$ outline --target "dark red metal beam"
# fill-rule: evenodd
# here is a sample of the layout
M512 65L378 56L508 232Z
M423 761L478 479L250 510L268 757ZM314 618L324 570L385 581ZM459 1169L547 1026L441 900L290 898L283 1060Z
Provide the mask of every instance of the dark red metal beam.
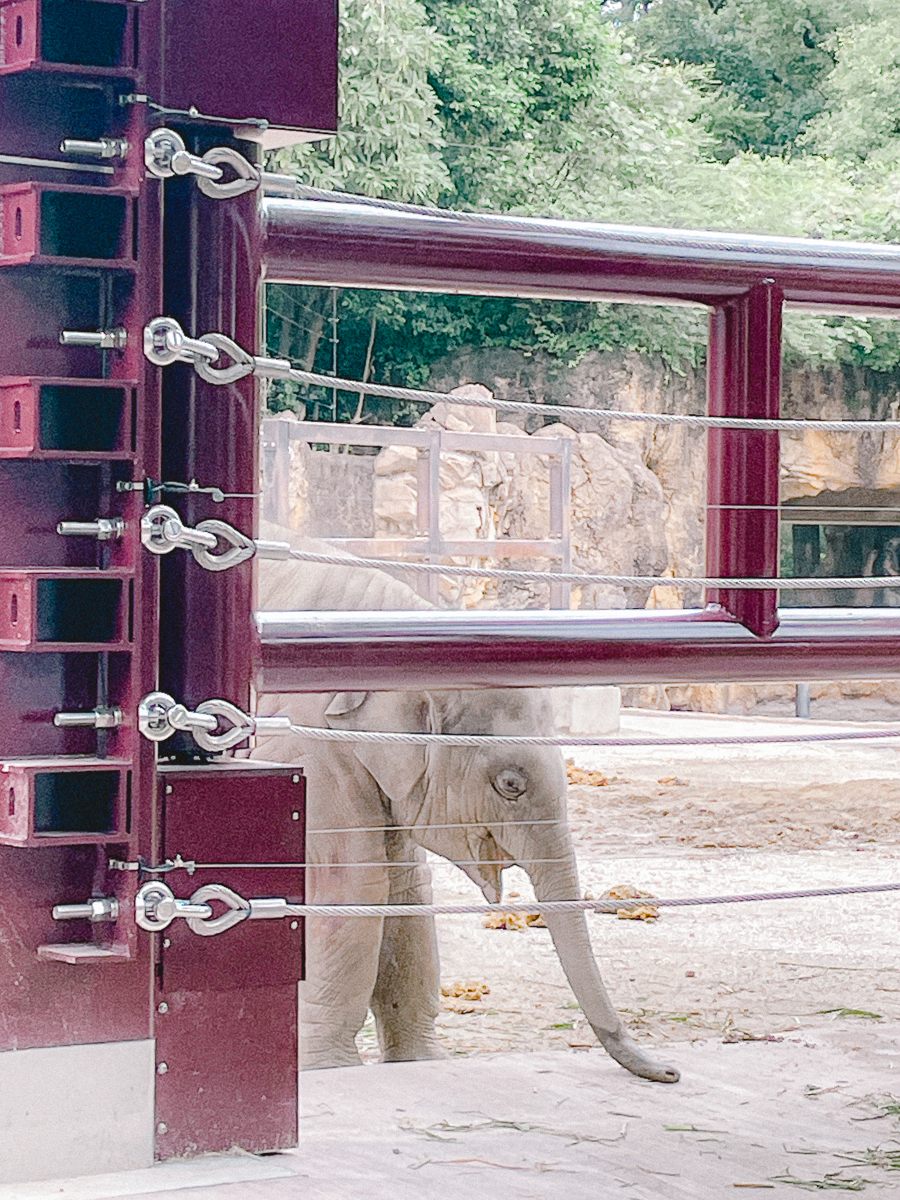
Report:
M771 278L790 302L878 310L900 307L900 246L634 227L481 215L455 219L337 202L269 199L265 205L266 239L263 256L269 281L504 295L550 296L572 299L633 299L684 300L717 304Z
M779 433L710 429L707 444L707 492L706 571L710 577L765 578L779 575ZM779 287L766 281L751 288L745 295L716 307L711 314L707 377L710 415L777 419L779 412L782 296ZM777 627L777 590L767 591L707 591L708 603L718 603L755 633L766 637Z
M781 609L779 627L771 638L759 639L721 609L679 611L555 612L420 611L407 613L257 613L261 642L257 678L258 691L271 693L369 690L594 684L638 684L685 680L700 682L825 680L839 678L900 678L900 620L881 609Z

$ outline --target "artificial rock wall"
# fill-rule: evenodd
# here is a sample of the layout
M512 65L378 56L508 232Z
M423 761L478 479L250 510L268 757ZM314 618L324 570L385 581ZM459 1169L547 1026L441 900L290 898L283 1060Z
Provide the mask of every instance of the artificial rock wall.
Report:
M573 569L614 574L702 575L704 564L705 436L702 431L577 417L539 428L535 418L512 423L485 409L437 405L418 423L460 430L531 432L534 438L565 437L574 441L571 500ZM704 372L676 373L659 361L628 353L591 353L570 370L541 356L500 349L460 352L435 364L431 386L439 390L582 407L700 414L706 409ZM416 531L415 450L389 447L375 457L319 453L295 448L291 487L294 526L313 536L409 536ZM446 538L547 537L549 465L546 457L484 452L445 454L441 464L442 532ZM782 436L782 500L787 503L815 496L836 504L850 495L897 506L900 525L900 434L821 434L809 430ZM786 416L886 419L900 416L900 377L845 367L786 370L783 382L783 409ZM791 696L792 685L673 685L626 689L626 703L725 712L750 712ZM546 607L547 585L514 585L474 579L442 583L442 602L454 607ZM575 608L680 607L699 603L700 589L676 589L662 584L652 589L574 588L570 605ZM845 682L813 686L813 699L842 697L900 703L900 685ZM547 559L494 562L543 570Z

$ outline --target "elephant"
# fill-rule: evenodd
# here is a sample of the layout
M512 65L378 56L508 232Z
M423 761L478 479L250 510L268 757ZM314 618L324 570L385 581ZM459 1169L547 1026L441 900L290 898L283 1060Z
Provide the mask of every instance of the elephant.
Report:
M431 903L432 895L426 850L457 864L480 888L488 902L500 901L503 869L517 863L530 875L538 901L579 899L578 871L567 820L565 769L560 750L545 747L478 749L433 745L323 743L283 734L258 737L253 758L302 764L308 783L307 896L310 903ZM321 917L307 918L307 979L301 986L301 1062L304 1069L359 1064L355 1037L372 1009L384 1062L443 1057L433 1026L439 1010L439 964L433 916L399 918ZM342 729L531 735L553 727L546 692L495 688L486 690L260 695L259 713L289 715L294 724ZM380 569L283 560L259 563L258 608L270 611L423 609L432 607L406 585ZM544 916L558 957L581 1009L601 1044L616 1061L638 1076L662 1082L677 1082L677 1069L651 1061L627 1035L605 989L592 952L584 912L572 911ZM262 535L291 541L296 548L335 554L334 549L271 526Z

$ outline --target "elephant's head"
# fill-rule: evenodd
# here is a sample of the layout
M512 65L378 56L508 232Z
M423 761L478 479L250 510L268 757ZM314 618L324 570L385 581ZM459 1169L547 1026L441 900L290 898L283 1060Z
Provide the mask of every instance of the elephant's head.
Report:
M490 903L501 899L501 870L516 863L532 880L539 901L580 899L577 867L568 826L565 769L560 751L545 747L468 748L447 743L426 747L359 744L355 753L386 795L395 824L411 827L411 837L422 846L456 863L477 883ZM534 735L553 730L547 697L539 692L509 689L464 692L344 693L335 696L325 712L330 725L339 728L432 732L446 734ZM641 1077L675 1083L678 1071L648 1060L627 1036L605 990L592 953L584 914L576 911L544 916L559 957L580 1006L602 1044L617 1061Z

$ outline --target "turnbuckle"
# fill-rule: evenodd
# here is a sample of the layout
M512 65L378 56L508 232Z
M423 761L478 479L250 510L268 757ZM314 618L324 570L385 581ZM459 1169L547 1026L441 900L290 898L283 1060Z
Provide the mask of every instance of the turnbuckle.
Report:
M203 936L212 936L223 933L245 920L280 919L292 915L292 906L283 898L246 899L224 885L212 883L201 886L188 900L176 898L171 889L162 881L151 881L139 888L135 901L135 920L139 927L151 932L158 932L165 929L177 918L183 918L194 933ZM225 906L225 912L215 917L210 901L217 901Z
M138 728L140 733L151 741L163 742L179 731L190 732L200 749L216 753L231 749L257 732L290 732L291 722L289 717L252 717L230 702L220 699L206 700L192 712L165 692L153 692L143 698L138 707ZM228 726L221 732L217 732L222 721Z
M190 550L199 565L209 571L218 572L227 570L256 556L269 559L288 559L292 550L289 543L251 539L229 524L214 518L207 519L192 527L184 525L176 511L167 505L153 505L143 516L141 522L141 540L146 549L157 555L164 555L177 548ZM221 542L230 548L216 553Z

